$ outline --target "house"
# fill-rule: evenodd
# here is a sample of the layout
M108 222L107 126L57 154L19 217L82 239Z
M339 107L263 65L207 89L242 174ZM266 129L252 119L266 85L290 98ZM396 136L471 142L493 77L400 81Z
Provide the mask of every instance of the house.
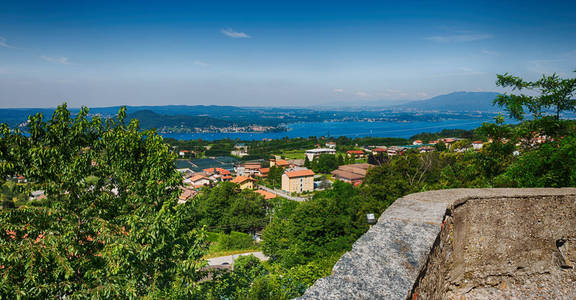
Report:
M483 142L481 141L473 141L472 144L474 150L478 150L482 149L483 146Z
M444 138L440 140L445 144L447 148L450 148L452 144L457 140L453 138Z
M439 141L437 140L431 140L433 141L429 141L429 143L430 145L434 145L438 144Z
M270 167L277 166L277 167L286 168L290 167L291 164L287 161L282 159L270 159Z
M183 189L183 190L179 197L178 203L184 203L191 198L193 198L197 193L197 192L191 189Z
M253 176L257 174L259 174L259 169L262 167L260 162L246 162L235 167L234 169L237 175L242 176Z
M263 177L267 177L269 172L270 172L270 168L260 168L259 170L259 174L256 174L256 176Z
M392 156L401 155L405 152L407 148L398 146L392 146L388 148L387 151L388 156Z
M209 178L202 174L198 174L184 180L185 181L182 182L187 183L197 188L210 185L211 181Z
M286 171L282 176L282 190L291 193L298 193L314 191L314 177L315 173L311 170L307 169L302 169L304 170Z
M231 151L231 155L239 157L243 157L248 155L248 146L244 144L236 144L233 151Z
M375 156L380 154L381 153L387 154L387 148L383 147L377 147L379 148L374 148L370 151L373 153L371 154Z
M424 143L420 140L414 140L412 144L413 145L418 146L416 145L421 145Z
M365 156L365 152L361 150L350 150L346 152L349 157L359 158L363 158Z
M238 176L234 178L229 182L235 183L239 185L241 189L253 189L254 187L254 179L244 176Z
M27 180L24 176L20 175L18 175L16 179L17 183L26 183L27 181Z
M325 144L326 148L332 149L336 149L336 143L334 142L328 142Z
M44 190L36 190L31 192L30 200L41 200L46 198L46 195Z
M306 150L305 152L306 156L310 162L311 161L313 160L317 157L323 154L327 154L334 155L336 154L336 150L335 149L325 148L317 148L319 149L314 149Z
M419 150L420 153L432 152L435 151L435 147L431 146L422 146L424 147L420 147Z
M183 157L190 153L190 150L180 150L179 152L179 156L182 157Z
M272 199L277 197L277 195L273 193L267 191L261 190L257 190L253 192L255 192L265 197L263 198L266 200Z
M232 178L231 176L231 172L228 170L221 168L215 167L217 168L211 168L203 169L204 174L206 174L211 180L218 181L225 181Z
M359 164L354 164L339 166L337 170L332 171L332 175L333 175L335 179L350 183L361 182L363 181L365 177L368 170L375 166L365 163Z

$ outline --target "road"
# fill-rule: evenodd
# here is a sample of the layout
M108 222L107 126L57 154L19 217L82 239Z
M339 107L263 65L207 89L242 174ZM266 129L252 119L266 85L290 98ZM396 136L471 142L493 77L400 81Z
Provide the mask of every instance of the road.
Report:
M285 198L289 200L297 201L299 202L306 201L309 199L305 198L292 196L282 191L277 190L268 188L268 187L262 185L258 185L258 188L275 194L280 197Z
M262 261L267 261L269 258L260 251L256 252L250 252L232 255L227 256L223 256L207 259L209 267L210 266L214 266L225 265L229 265L233 266L234 262L234 260L241 256L253 255Z

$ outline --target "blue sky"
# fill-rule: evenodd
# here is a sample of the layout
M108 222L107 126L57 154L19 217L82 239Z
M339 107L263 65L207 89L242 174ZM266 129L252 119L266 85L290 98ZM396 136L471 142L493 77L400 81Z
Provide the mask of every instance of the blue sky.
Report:
M555 72L570 77L576 68L576 3L569 1L371 1L45 1L9 0L0 2L0 107L53 107L65 101L74 106L206 104L256 106L269 105L308 105L378 101L385 103L408 99L422 99L455 91L499 91L494 84L497 74L507 72L533 80L543 73Z

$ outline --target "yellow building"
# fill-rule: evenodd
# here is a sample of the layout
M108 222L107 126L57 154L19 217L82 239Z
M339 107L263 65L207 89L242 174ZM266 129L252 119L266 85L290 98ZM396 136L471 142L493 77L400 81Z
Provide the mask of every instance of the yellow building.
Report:
M244 176L238 176L233 179L230 181L239 185L241 189L254 189L254 179Z
M303 170L291 171L285 172L282 176L282 190L291 193L300 193L305 192L314 191L314 171L307 169Z

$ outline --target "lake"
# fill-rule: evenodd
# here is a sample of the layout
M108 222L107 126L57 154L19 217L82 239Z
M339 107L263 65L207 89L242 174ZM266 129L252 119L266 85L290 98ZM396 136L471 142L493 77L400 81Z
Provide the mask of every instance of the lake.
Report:
M289 130L287 132L267 133L190 133L186 134L168 133L161 135L167 138L172 138L180 140L200 139L205 140L218 140L227 138L245 140L280 139L286 137L290 138L316 136L333 136L331 137L346 136L351 138L362 137L393 137L408 138L416 134L424 132L438 132L444 129L473 129L479 127L484 122L493 122L493 118L485 119L473 119L451 120L432 122L425 121L403 122L325 122L293 123L288 125Z

